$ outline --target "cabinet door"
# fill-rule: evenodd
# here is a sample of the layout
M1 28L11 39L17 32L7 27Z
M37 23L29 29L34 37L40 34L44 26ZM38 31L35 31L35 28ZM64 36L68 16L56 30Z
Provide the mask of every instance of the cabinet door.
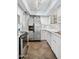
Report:
M47 32L43 30L41 32L41 40L47 40Z
M51 33L47 31L46 34L47 34L46 38L50 46L51 46Z
M44 32L45 40L48 40L48 37L49 35L47 31Z
M54 35L52 33L50 39L51 37L51 45L50 45L53 51L55 45L53 39L54 41Z
M44 31L42 29L41 34L41 40L44 40Z
M53 50L58 59L60 59L61 55L60 46L55 46L54 50Z
M57 46L61 46L61 38L55 35L54 34L54 38Z
M59 37L54 35L54 44L55 42L54 52L58 59L60 58L61 54L61 41Z
M51 33L51 35L50 40L51 38L50 43L51 41L50 45L52 49L53 50L54 50L56 46L56 42L55 39L54 34Z

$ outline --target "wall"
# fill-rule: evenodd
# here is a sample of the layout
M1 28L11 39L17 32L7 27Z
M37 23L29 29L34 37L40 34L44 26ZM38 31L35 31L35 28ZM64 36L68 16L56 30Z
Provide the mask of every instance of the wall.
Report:
M21 32L22 31L28 31L28 23L29 15L25 14L24 13L19 6L18 9L17 13L20 17L20 24L19 24Z
M22 25L23 27L22 22L23 16L23 12L20 8L19 6L17 9L18 10L17 13L20 17L20 25L19 23L17 27L19 27L22 32Z
M25 29L28 33L28 23L30 16L28 15L26 15L25 20Z

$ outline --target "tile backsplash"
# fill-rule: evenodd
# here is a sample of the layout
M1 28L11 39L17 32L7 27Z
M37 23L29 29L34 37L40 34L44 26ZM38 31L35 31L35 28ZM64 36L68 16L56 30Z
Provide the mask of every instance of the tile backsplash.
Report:
M41 28L42 29L49 29L53 30L53 29L59 32L60 31L61 31L60 27L61 29L61 25L60 24L56 24L44 25L42 23Z

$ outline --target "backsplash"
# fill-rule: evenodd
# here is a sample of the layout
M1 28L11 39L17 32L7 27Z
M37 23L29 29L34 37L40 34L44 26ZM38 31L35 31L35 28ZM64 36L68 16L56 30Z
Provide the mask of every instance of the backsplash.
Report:
M60 27L62 25L58 24L54 24L46 25L42 24L41 27L41 29L46 29L55 30L59 32L61 30Z

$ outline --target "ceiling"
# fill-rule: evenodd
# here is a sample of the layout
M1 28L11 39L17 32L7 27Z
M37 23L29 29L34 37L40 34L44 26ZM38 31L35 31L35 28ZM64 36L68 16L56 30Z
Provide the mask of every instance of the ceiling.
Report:
M30 8L31 11L46 11L47 9L51 4L51 1L53 0L26 0L26 2Z
M60 0L19 0L18 3L22 8L22 9L26 10L32 15L49 15L51 13L50 11L52 8L52 12L54 8L54 11L60 4Z

